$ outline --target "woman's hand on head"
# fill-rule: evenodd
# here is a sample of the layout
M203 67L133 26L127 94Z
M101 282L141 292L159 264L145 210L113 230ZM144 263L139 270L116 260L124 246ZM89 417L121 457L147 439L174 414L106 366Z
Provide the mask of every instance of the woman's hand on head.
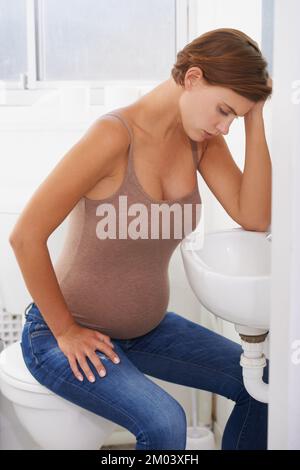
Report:
M251 110L243 117L254 115L257 113L261 113L267 100L262 100L258 102L251 108ZM267 86L274 88L273 87L273 81L271 77L269 77L267 81Z

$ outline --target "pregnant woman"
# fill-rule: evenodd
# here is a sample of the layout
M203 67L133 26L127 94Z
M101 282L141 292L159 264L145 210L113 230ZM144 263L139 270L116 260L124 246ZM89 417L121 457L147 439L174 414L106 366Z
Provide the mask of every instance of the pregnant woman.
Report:
M127 429L136 436L136 449L185 449L187 424L184 409L174 398L144 374L170 382L212 392L234 401L235 405L224 432L221 449L267 449L267 405L255 400L245 390L239 361L242 350L240 345L174 312L167 311L169 296L168 266L172 254L182 239L195 229L200 220L201 199L197 183L197 170L230 216L246 230L265 231L270 224L271 210L271 162L264 133L263 106L272 92L272 83L267 71L267 63L255 42L241 31L221 28L204 34L186 46L177 56L170 78L131 105L103 115L94 122L80 140L71 148L37 189L20 216L10 236L10 241L26 284L33 300L25 310L26 320L22 333L21 347L25 363L37 381L58 395ZM243 174L235 164L224 138L237 117L245 119L246 143L246 162ZM48 237L70 215L67 235L59 259L52 265L47 246ZM178 236L180 227L188 227L182 235ZM268 366L264 372L264 381L268 381Z

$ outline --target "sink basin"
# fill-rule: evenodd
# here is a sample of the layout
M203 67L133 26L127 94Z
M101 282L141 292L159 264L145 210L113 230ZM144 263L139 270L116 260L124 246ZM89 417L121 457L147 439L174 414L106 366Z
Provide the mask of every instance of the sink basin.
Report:
M266 239L266 233L247 231L241 228L236 228L228 230L206 233L201 244L200 233L194 232L183 240L180 245L185 271L191 288L202 305L212 313L223 319L238 325L265 330L269 330L270 305L271 242Z

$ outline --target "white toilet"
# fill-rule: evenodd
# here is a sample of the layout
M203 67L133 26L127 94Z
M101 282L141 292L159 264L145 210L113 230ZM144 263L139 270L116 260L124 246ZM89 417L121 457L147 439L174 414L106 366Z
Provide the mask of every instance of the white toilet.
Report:
M4 349L0 355L0 390L5 397L12 402L16 414L24 428L28 431L32 438L42 449L89 450L96 450L100 448L109 435L113 432L117 425L112 422L70 402L57 395L36 381L27 368L24 362L19 340Z
M23 426L36 444L36 448L49 449L71 449L96 450L101 448L105 441L118 425L60 397L36 381L24 362L19 339L8 346L0 353L0 393L12 404L19 422L15 427ZM1 255L0 270L0 316L4 313L23 314L22 325L25 321L24 311L32 299L26 287L18 265L8 239L13 227L24 204L10 198L0 198L0 251ZM68 220L67 218L50 237L47 244L53 262L56 259L62 247L66 227ZM18 434L19 429L14 429L12 434ZM4 411L0 409L0 421Z

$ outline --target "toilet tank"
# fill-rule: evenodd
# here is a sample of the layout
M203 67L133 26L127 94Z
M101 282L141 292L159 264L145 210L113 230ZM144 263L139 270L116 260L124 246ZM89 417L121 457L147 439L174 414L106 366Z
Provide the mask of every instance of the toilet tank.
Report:
M1 312L4 311L14 314L24 314L25 307L33 300L27 288L13 250L9 242L9 236L27 202L35 190L34 186L21 188L20 185L14 192L10 186L5 195L5 188L1 187L0 202L0 304ZM54 264L61 251L66 233L68 221L68 216L62 223L51 235L48 240L47 244L51 259ZM12 193L15 195L11 198ZM10 195L9 199L6 194Z

